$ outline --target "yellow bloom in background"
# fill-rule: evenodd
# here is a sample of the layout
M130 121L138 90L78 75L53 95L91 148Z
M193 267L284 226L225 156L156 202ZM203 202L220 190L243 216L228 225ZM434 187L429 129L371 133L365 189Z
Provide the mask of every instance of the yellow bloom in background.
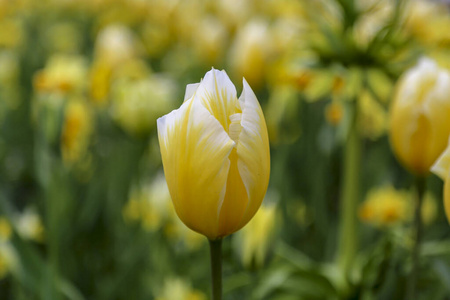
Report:
M328 104L327 105L325 109L325 118L328 123L334 126L337 126L341 121L344 115L344 109L343 105L340 101L334 100L336 101L333 101Z
M251 219L258 209L265 195L269 181L270 165L269 143L266 125L261 108L255 95L245 80L243 82L243 92L238 100L236 90L225 71L212 70L208 72L200 83L187 85L185 100L180 108L157 120L159 139L165 175L171 196L178 216L189 228L202 234L212 240L226 236L240 229Z
M431 171L435 174L439 176L444 182L444 205L445 211L447 218L450 223L450 138L449 143L447 147L440 156L432 167Z
M164 175L160 173L156 175L156 176L150 184L139 187L135 187L130 193L129 199L123 210L123 215L126 221L141 221L144 229L150 231L155 231L161 228L170 216L170 212L172 209L170 201L171 201L169 193Z
M276 220L277 212L275 204L269 204L267 205L262 205L252 220L240 231L233 237L236 246L240 255L243 265L248 268L259 268L263 266L265 262L269 249L273 244L273 240L275 236L276 228L277 224Z
M408 169L417 174L424 174L428 173L432 165L445 148L450 131L450 74L447 70L439 68L432 60L423 57L416 66L404 74L398 82L391 110L390 125L390 139L393 150L397 157Z
M88 104L82 99L73 99L68 102L65 109L64 120L61 137L61 143L62 155L65 162L70 164L75 162L82 158L86 152L90 135L92 131L92 116Z
M165 234L169 239L171 243L177 244L179 243L191 251L194 251L200 248L205 242L204 236L188 228L177 216L173 206L171 204L170 211L170 218L168 223L164 229Z
M243 27L239 31L236 35L234 42L230 51L230 64L233 74L237 77L245 77L248 81L250 85L257 89L261 87L265 78L265 74L269 65L273 48L272 46L273 40L269 30L269 26L266 21L257 19L249 22Z
M360 133L364 136L372 140L375 140L385 134L389 123L388 114L386 110L373 96L367 89L362 91L360 96L358 100L359 110L358 122Z
M359 211L359 218L364 222L377 227L385 227L402 224L413 221L414 216L414 208L413 206L415 194L411 192L402 190L398 190L389 185L384 187L377 188L370 190L365 200L361 205ZM432 224L436 216L436 203L434 198L430 193L426 193L424 197L421 212L422 221L426 225Z
M9 272L14 271L18 266L18 258L16 253L15 250L10 243L4 242L0 242L0 280L7 276Z
M44 69L39 71L35 74L33 83L34 87L37 92L46 93L57 92L61 93L80 92L86 87L87 65L84 57L76 55L62 54L55 54L48 60Z
M365 201L361 204L359 211L359 216L362 221L379 227L395 225L408 220L410 215L409 211L411 203L409 201L409 193L405 191L400 191L395 189L391 186L380 188L369 191Z
M224 55L224 51L226 48L226 44L228 36L227 31L225 27L220 21L213 17L209 16L203 18L198 24L196 29L194 31L193 42L193 46L198 57L200 62L205 65L213 65L222 63L221 60Z
M138 55L136 39L132 31L128 27L118 24L113 24L104 28L98 33L95 45L95 57L105 62L111 66L116 66Z
M138 135L150 132L156 126L156 119L160 116L169 112L174 108L176 87L174 82L170 79L155 75L153 75L147 78L139 80L123 80L115 83L112 100L112 114L113 118L124 130L133 135Z
M160 294L156 298L156 300L206 300L207 298L203 293L197 290L193 289L189 283L185 280L178 278L169 278L171 279L166 279L164 285L162 289L163 290L156 294Z

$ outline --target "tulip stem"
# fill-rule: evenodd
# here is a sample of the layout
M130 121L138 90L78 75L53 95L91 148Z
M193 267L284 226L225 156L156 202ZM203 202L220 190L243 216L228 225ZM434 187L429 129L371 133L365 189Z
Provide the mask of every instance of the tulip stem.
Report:
M344 276L348 276L349 270L356 253L358 242L357 219L357 209L359 193L360 179L361 147L361 139L358 130L357 122L358 108L355 100L352 107L348 133L344 148L343 185L340 197L339 241L337 256L337 262L342 271Z
M212 300L222 300L222 239L218 239L216 240L209 240L210 249L211 267L212 292Z
M422 206L424 196L426 189L426 178L422 176L418 176L415 181L415 184L417 195L415 198L415 208L413 225L414 227L414 243L412 251L412 268L409 279L408 284L408 291L406 299L413 300L418 298L416 286L417 284L417 279L419 270L420 245L422 238L422 230L423 232L421 216Z

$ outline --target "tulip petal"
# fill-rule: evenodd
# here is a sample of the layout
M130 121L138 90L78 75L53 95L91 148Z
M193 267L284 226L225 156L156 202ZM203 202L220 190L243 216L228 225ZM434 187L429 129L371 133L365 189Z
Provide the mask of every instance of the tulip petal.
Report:
M238 168L248 195L248 202L246 210L240 223L240 227L243 227L254 215L260 206L266 192L268 186L270 171L270 152L267 128L262 110L254 93L244 78L243 83L243 91L239 99L242 109L242 118L241 122L242 128L237 146L238 162Z
M201 82L195 94L195 97L200 99L202 103L206 108L220 123L227 132L230 124L229 116L236 113L237 95L235 87L229 78L225 71L220 71L213 68L211 71L207 72L204 78Z
M437 175L444 181L450 172L450 140L449 138L449 143L447 148L446 149L435 162L431 169L432 172Z
M180 108L159 119L157 123L159 140L166 179L176 212L180 218L188 227L213 239L217 237L219 211L224 198L230 163L228 156L235 145L234 141L230 139L221 125L196 98L191 98L183 103Z
M184 99L184 103L187 99L188 101L194 95L200 84L201 83L195 83L193 84L188 84L186 87L185 95Z

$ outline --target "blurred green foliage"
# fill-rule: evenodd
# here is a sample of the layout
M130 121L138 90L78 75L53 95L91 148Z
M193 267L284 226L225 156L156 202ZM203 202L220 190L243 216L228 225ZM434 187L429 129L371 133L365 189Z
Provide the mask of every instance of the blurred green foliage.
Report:
M224 239L224 299L403 299L411 266L412 231L408 212L395 210L395 223L374 224L361 210L357 225L359 242L349 273L343 273L336 262L339 235L344 151L354 111L358 111L356 126L361 145L362 160L359 166L358 206L370 191L387 185L400 190L410 190L414 179L396 161L390 149L387 133L389 122L388 108L397 78L423 54L431 57L444 67L450 67L450 18L448 5L435 1L294 0L230 1L191 0L187 1L142 0L50 1L14 0L0 3L0 299L10 300L49 299L128 299L189 300L209 299L209 264L206 241L183 227L174 212L164 183L156 131L156 119L181 105L186 84L196 82L212 67L226 70L236 84L245 77L255 91L264 109L271 141L272 173L266 204L276 205L275 224L264 237L264 258L243 259L242 254L255 252L244 240L252 232ZM428 185L435 208L430 210L422 250L418 287L420 299L450 299L450 231L442 209L441 181L430 175ZM371 201L383 215L390 196L384 201ZM411 197L405 196L406 206L412 206ZM367 203L369 214L377 209ZM252 226L253 230L264 230L265 226Z

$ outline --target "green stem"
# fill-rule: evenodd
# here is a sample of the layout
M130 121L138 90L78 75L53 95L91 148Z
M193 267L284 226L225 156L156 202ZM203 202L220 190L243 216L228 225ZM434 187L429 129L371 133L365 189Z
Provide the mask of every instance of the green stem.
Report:
M422 176L418 176L415 181L415 184L417 195L415 198L414 226L414 231L415 236L414 243L412 251L412 268L408 284L407 296L405 299L411 300L418 299L417 290L416 288L419 269L420 246L422 238L422 230L423 232L421 216L422 206L424 196L426 189L426 179Z
M352 115L347 138L344 148L344 159L343 182L343 186L340 199L340 215L339 240L337 256L338 263L345 276L347 276L353 260L356 254L358 242L357 219L357 210L360 181L361 146L361 140L359 134L357 124L357 104L354 100L352 108Z
M210 249L211 265L211 269L212 291L212 300L222 300L222 239L218 239L216 240L209 240Z

